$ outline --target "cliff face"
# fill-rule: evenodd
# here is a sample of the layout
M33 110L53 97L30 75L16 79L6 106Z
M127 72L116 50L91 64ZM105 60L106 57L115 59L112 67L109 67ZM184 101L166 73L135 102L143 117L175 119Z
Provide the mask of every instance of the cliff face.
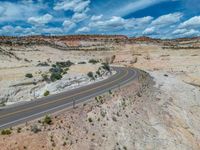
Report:
M114 46L123 46L128 43L131 44L156 44L162 46L164 47L162 48L172 48L176 49L185 48L196 48L200 47L199 42L200 44L200 38L198 37L191 38L169 39L155 39L148 37L143 36L143 37L129 37L122 35L70 35L66 36L38 36L16 37L5 37L1 36L0 39L0 45L11 45L15 46L28 45L48 45L52 47L61 49L66 50L88 50L86 49L93 50L91 49L98 50L103 50L102 45L108 46L107 48L108 50L113 49ZM88 46L95 46L92 48Z

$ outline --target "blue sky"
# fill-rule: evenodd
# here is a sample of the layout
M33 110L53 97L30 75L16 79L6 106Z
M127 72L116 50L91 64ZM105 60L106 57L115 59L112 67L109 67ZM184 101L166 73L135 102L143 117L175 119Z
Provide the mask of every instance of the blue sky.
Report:
M49 0L0 0L0 35L20 36L25 35L53 35L76 34L123 34L129 36L147 36L155 38L172 38L187 37L200 36L200 0L122 0Z

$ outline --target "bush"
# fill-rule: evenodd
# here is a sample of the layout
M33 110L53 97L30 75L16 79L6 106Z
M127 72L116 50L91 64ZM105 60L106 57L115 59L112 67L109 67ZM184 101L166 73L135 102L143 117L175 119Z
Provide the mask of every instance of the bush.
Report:
M69 67L74 64L72 62L68 60L69 61L63 62L56 62L56 65L63 68L65 67Z
M89 78L94 79L94 77L93 72L90 72L87 74Z
M103 69L109 71L107 72L111 72L111 71L110 67L108 63L102 63L103 66L102 67Z
M86 64L86 62L78 62L78 64Z
M63 74L67 74L67 72L69 69L70 68L67 68L63 69L63 70L62 74L65 75Z
M11 130L7 129L3 130L1 132L2 135L10 135L11 134Z
M99 70L95 72L97 73L96 74L99 76L101 76L101 74Z
M93 59L91 59L90 58L89 63L95 64L99 62L100 61Z
M33 76L31 73L27 73L25 76L25 77L30 78L34 77Z
M21 128L19 126L17 129L17 133L20 133L21 132Z
M43 122L44 123L49 125L52 124L52 120L50 116L46 115Z
M48 90L44 92L44 96L48 96L50 93Z
M59 73L52 73L50 77L51 81L53 81L53 82L57 80L60 80L62 77L63 76Z
M89 118L88 121L91 122L92 122L92 118Z
M43 74L41 75L43 79L43 81L48 81L49 79L48 80L48 75L47 74Z
M48 66L50 65L46 62L41 62L43 63L38 63L37 66Z
M37 133L41 131L41 129L39 129L37 125L33 125L32 127L31 125L31 130L33 133Z

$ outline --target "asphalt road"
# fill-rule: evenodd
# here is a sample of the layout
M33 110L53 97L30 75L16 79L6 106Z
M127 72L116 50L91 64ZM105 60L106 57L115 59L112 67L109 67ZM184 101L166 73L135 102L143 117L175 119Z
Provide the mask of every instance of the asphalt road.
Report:
M128 83L133 80L137 78L137 73L134 69L128 68L117 67L113 67L113 68L117 73L114 75L105 80L92 84L75 89L46 97L42 98L22 104L11 107L6 108L0 110L0 129L11 127L20 124L43 116L47 114L50 114L57 111L61 110L65 108L71 107L75 104L81 103L86 101L93 97L97 96L103 93L108 92L112 89L117 88Z

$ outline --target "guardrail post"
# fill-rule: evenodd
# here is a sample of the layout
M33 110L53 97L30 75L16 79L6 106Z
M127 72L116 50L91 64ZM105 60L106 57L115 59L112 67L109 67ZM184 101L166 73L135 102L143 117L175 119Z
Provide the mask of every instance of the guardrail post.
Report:
M75 109L75 100L73 96L73 109Z

